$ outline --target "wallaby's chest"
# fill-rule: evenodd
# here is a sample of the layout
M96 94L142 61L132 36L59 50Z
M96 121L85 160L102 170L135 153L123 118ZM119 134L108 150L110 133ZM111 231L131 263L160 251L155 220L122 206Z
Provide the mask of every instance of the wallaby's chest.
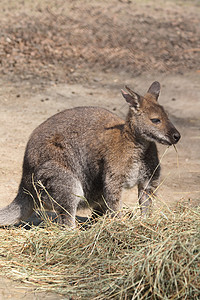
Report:
M134 161L133 163L128 166L126 175L125 176L124 188L131 188L138 184L140 182L144 182L148 172L147 163L146 165L145 161L137 160L139 161Z
M128 166L126 175L125 176L124 188L131 188L138 184L139 181L143 180L143 178L146 172L145 171L145 165L140 161L136 161L138 162L133 162L132 164Z

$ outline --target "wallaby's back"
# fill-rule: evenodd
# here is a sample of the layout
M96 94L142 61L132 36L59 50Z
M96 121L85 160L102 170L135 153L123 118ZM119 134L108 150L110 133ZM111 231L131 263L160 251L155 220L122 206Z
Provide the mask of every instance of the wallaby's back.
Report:
M99 154L108 150L109 146L113 148L115 146L112 141L116 144L121 135L120 134L123 130L125 122L117 116L105 109L97 107L76 107L78 108L68 109L57 114L49 118L34 130L29 140L25 153L24 164L28 164L27 171L34 173L37 168L47 161L52 159L65 166L73 168L75 172L78 172L77 167L77 163L81 163L86 169L87 161L93 160L94 162Z
M105 109L97 107L75 107L77 108L69 109L65 110L51 117L44 122L35 129L32 134L28 143L27 148L34 149L34 144L46 146L48 145L57 146L62 148L61 145L66 148L66 145L80 146L84 146L86 141L89 140L102 138L103 135L107 133L108 129L112 129L119 125L124 125L124 121L114 114ZM37 153L43 150L37 149Z

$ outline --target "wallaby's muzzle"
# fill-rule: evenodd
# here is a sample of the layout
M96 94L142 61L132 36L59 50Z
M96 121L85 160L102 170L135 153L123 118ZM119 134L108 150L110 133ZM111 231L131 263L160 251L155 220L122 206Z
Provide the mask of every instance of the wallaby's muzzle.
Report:
M178 143L178 141L179 141L181 137L180 133L175 129L177 128L173 128L168 136L169 136L170 144L172 145Z
M181 136L179 132L178 131L173 134L174 143L172 144L175 144L180 140Z

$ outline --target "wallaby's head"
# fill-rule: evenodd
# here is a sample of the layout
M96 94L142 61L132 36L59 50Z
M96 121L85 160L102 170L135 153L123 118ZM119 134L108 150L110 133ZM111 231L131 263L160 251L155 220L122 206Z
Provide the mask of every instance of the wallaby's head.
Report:
M157 103L160 91L160 83L156 81L152 83L152 84L145 95L141 96L130 89L126 86L128 93L122 90L122 94L125 99L128 103L130 107L128 116L127 121L129 126L133 131L135 135L141 138L151 141L156 141L163 144L169 145L176 144L180 138L180 134L173 125L169 119L163 107Z

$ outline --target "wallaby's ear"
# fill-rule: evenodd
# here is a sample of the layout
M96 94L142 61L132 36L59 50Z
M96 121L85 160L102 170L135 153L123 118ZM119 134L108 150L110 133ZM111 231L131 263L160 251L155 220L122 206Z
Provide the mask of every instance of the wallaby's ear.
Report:
M156 99L157 100L159 96L161 87L159 82L157 81L156 81L152 83L148 90L148 93L152 94Z
M123 90L121 90L122 94L125 99L129 104L130 106L136 108L134 109L139 109L141 101L141 97L136 93L132 91L129 87L126 86L126 89L130 92L128 93Z

